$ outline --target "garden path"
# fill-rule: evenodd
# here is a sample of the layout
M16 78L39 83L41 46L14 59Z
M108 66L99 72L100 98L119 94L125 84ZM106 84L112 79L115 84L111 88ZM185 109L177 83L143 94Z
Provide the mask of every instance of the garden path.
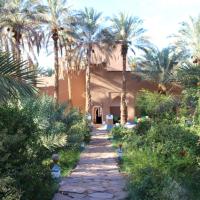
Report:
M81 158L77 166L72 172L70 176L63 179L60 185L59 192L55 194L53 200L111 200L124 200L127 196L127 192L124 190L126 183L125 177L120 173L116 161L116 155L111 143L108 139L108 135L106 131L100 130L96 130L92 132L92 136L90 144L86 147L85 151L81 154Z

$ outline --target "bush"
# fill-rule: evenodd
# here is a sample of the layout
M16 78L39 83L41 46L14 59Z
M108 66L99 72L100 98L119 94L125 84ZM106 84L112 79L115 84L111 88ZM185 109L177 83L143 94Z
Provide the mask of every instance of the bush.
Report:
M141 134L141 135L146 133L151 127L151 121L149 120L145 120L147 121L143 121L138 123L136 128L135 131L136 134Z
M157 200L164 199L176 199L195 200L200 194L199 190L200 184L200 178L198 158L200 154L200 145L198 145L199 136L198 135L198 129L188 128L182 124L168 119L164 119L158 122L152 122L150 126L143 123L125 137L124 136L122 141L118 137L114 137L115 140L121 143L123 141L124 155L124 162L122 168L127 174L128 172L130 178L129 183L130 199L140 200L149 199ZM117 135L121 135L123 133L117 133ZM142 134L139 132L142 131Z
M136 108L137 110L141 116L147 116L160 118L164 116L162 115L167 115L169 116L176 112L176 108L179 104L178 100L170 96L162 95L161 94L144 90L142 90L137 94L136 103Z
M126 136L130 134L132 131L122 126L117 126L113 128L112 127L111 134L112 134L114 139L121 139Z
M37 99L30 99L14 104L0 105L0 176L0 199L41 200L47 200L51 199L53 194L58 186L51 177L49 162L45 162L50 159L53 152L62 154L63 150L75 156L75 158L68 161L68 166L62 158L61 163L65 163L67 167L61 166L68 169L74 165L78 158L79 148L75 148L74 153L72 154L73 147L79 147L84 140L88 141L89 131L86 123L82 115L76 110L71 110L67 109L66 105L56 105L53 99L49 97L40 97ZM65 158L67 161L67 156Z
M42 149L44 154L48 152L42 147L38 141L38 137L40 132L33 120L27 113L17 107L7 106L0 106L0 128L1 132L0 137L0 154L4 156L0 160L0 177L4 176L9 178L10 182L7 182L6 187L5 194L4 192L1 194L3 198L7 199L6 189L7 191L11 188L21 195L21 199L40 199L34 195L49 193L43 198L48 200L49 196L47 195L52 195L53 190L51 186L51 179L49 170L46 166L42 166L41 164L44 157L41 152ZM50 188L44 187L40 187L40 185L44 185L44 180ZM37 193L34 192L37 190Z
M178 99L171 96L162 95L143 90L138 93L136 100L136 107L141 116L147 115L151 117L151 121L140 122L134 130L128 134L122 129L113 130L114 139L115 144L123 142L124 159L123 160L122 168L129 176L129 182L128 186L130 194L129 199L134 200L197 200L200 196L199 187L200 189L200 155L200 105L199 80L198 73L194 72L193 68L179 72L180 80L185 86L185 90L183 90L182 94Z

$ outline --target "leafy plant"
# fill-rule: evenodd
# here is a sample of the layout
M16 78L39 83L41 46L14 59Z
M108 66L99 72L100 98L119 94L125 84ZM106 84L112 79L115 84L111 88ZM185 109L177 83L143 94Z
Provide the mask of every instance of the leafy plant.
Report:
M151 121L140 122L134 130L130 131L120 128L114 128L112 132L115 144L123 143L124 161L121 167L123 171L129 175L129 182L128 186L130 195L129 199L141 200L148 199L158 200L163 199L171 200L173 199L196 200L200 195L199 191L200 183L199 179L200 175L199 170L199 157L200 153L199 136L199 126L197 113L199 112L199 98L198 93L193 87L185 91L178 101L172 97L146 91L141 91L137 98L137 107L142 115L151 115ZM186 119L190 119L193 115L195 117L192 123L189 127L185 121Z
M143 79L151 80L152 81L158 84L159 84L161 91L158 92L165 93L170 89L166 85L172 81L172 73L177 69L179 64L183 62L186 58L187 56L184 51L175 51L175 47L169 47L165 48L160 51L159 50L159 49L155 47L150 47L149 50L145 52L144 56L137 59L138 66L135 70L135 72L142 76Z
M64 151L68 152L73 155L76 155L74 159L62 158L62 163L69 163L65 166L62 164L63 169L66 173L76 164L80 149L80 144L87 138L88 140L89 130L82 115L77 110L70 110L66 111L66 106L57 104L52 98L44 96L33 99L27 99L22 101L17 104L10 103L8 104L0 105L0 154L2 155L0 159L0 184L2 187L0 190L0 198L6 199L35 200L41 200L41 195L44 200L51 199L53 194L58 186L51 177L50 170L50 162L46 162L51 159L51 154L55 152L62 155ZM73 149L74 153L70 153Z
M28 67L26 62L20 62L16 60L8 53L0 51L0 101L4 101L4 102L12 98L17 98L20 96L33 96L36 92L36 88L35 90L34 85L36 85L37 81L36 71L31 71L29 65Z
M171 96L161 95L159 93L147 91L148 90L140 90L136 98L136 108L138 112L139 112L141 116L149 116L154 117L164 115L170 114L169 115L173 113L175 108L179 105L178 102L178 100Z

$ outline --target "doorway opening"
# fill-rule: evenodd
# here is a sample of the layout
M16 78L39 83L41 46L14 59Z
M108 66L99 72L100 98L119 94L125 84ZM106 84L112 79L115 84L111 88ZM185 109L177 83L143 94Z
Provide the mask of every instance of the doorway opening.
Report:
M93 122L95 124L102 124L102 107L98 106L97 106L93 108L93 117L94 115Z
M110 108L110 112L113 116L113 123L115 124L116 123L120 123L120 106L111 106Z
M119 93L115 98L113 98L111 103L110 106L110 114L114 115L113 116L113 122L116 123L120 123L120 106L121 98Z

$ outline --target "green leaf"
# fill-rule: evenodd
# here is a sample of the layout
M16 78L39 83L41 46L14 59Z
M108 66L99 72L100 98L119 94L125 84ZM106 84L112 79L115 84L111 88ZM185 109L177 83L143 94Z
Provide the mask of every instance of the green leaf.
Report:
M16 60L8 53L0 51L0 102L9 100L9 99L13 98L17 98L20 96L33 96L37 91L34 85L36 85L37 81L37 74L35 70L30 70L26 62L18 61Z

